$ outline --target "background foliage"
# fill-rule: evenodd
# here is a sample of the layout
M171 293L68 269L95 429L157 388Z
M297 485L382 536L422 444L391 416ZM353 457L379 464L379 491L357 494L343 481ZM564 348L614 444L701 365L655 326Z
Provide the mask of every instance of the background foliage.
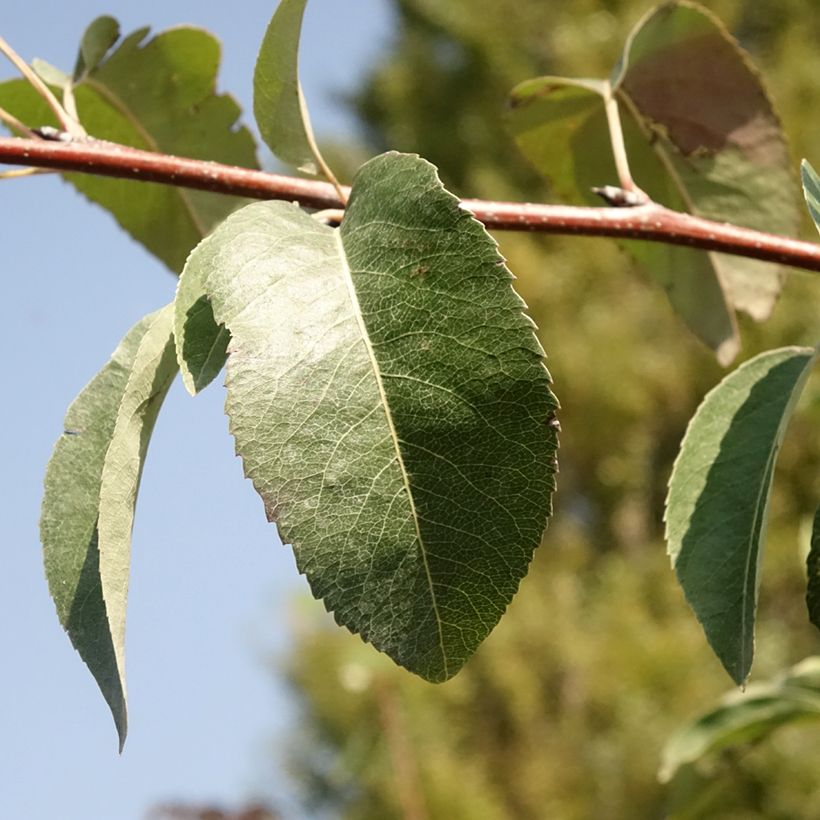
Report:
M675 582L662 543L662 505L671 464L687 422L703 395L722 375L712 356L675 320L662 292L640 278L627 257L606 240L498 234L500 244L540 330L562 406L561 469L555 516L527 579L503 622L457 679L435 688L410 678L348 636L327 628L327 619L305 606L298 644L285 664L306 720L291 759L311 811L352 818L452 818L723 817L812 817L820 738L815 729L787 729L756 747L708 758L664 788L656 778L662 744L677 725L711 705L727 684ZM369 148L417 151L439 166L446 185L461 196L549 200L550 193L518 155L499 115L514 84L535 75L604 76L619 54L623 39L647 6L634 0L548 4L510 0L490 2L397 0L401 23L394 49L354 101L367 127ZM818 649L802 603L807 528L818 498L820 395L812 381L787 436L775 483L758 623L758 680ZM710 3L760 66L792 140L792 160L816 151L820 23L810 0ZM779 344L814 344L819 293L810 276L792 275L772 319L762 327L741 319L744 358Z

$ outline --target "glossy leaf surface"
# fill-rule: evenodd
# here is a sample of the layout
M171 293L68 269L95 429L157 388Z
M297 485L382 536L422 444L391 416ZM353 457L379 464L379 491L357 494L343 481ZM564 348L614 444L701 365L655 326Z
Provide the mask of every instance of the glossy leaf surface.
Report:
M682 589L703 627L709 643L732 678L741 685L749 675L754 649L754 625L759 579L759 568L765 536L768 501L776 458L788 421L817 354L810 348L789 347L763 353L732 372L707 395L690 422L671 477L665 515L668 551Z
M541 349L493 240L441 185L433 167L417 157L389 153L367 163L358 173L342 227L330 229L290 204L274 202L251 205L231 217L192 254L180 283L180 294L192 276L210 298L215 319L230 331L226 406L239 455L285 541L292 544L300 569L337 620L413 671L435 682L452 677L494 626L514 594L546 526L554 484L556 432L552 419L556 407Z

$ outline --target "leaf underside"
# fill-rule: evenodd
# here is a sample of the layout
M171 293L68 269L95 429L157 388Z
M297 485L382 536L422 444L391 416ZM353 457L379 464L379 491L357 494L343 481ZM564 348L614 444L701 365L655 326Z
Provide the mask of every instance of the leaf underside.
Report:
M220 54L218 42L208 32L188 27L174 28L147 40L147 27L130 34L105 58L98 52L106 34L104 25L90 41L87 33L77 66L83 66L80 80L73 88L80 119L90 136L146 150L257 168L254 140L246 127L236 127L240 109L232 97L214 93ZM176 273L180 272L191 249L217 224L246 200L235 197L156 184L71 173L63 175L83 194L110 212L127 232ZM29 84L19 79L0 83L0 105L29 125L57 124L54 116Z
M262 138L274 154L284 162L308 174L316 174L316 145L298 78L298 57L303 17L307 0L280 0L264 36L254 69L254 114Z
M390 153L370 161L359 171L341 229L328 228L292 205L276 202L254 204L233 215L191 255L180 283L180 297L190 280L209 297L215 319L211 334L201 334L207 346L221 323L229 332L226 408L239 454L283 540L292 544L299 568L336 619L412 671L437 682L453 675L495 625L518 587L546 525L554 483L556 434L552 419L556 407L540 347L493 240L441 185L433 167L417 157ZM184 362L189 302L177 312L176 341Z
M782 129L760 79L741 47L707 10L690 2L666 3L648 14L634 29L610 81L619 106L632 177L655 201L676 210L786 235L795 233L799 223L796 190ZM552 180L558 196L580 204L597 203L590 188L617 180L603 105L607 82L546 77L525 82L513 90L510 124L519 146L537 170ZM743 310L759 321L769 317L783 281L781 268L754 260L651 243L628 242L623 245L665 289L671 303L692 331L715 351L720 362L727 365L736 355L740 344L733 310Z
M72 404L65 417L64 429L48 465L40 521L46 576L61 624L97 682L112 712L122 748L127 730L126 696L124 670L124 624L130 551L130 538L138 487L148 443L156 416L177 368L171 331L173 316L172 306L145 317L130 330L110 359Z
M731 373L707 395L689 425L671 476L665 516L668 551L687 600L694 610L715 653L733 679L741 685L750 673L754 647L754 622L769 495L776 458L789 419L816 357L812 348L789 347L762 353Z

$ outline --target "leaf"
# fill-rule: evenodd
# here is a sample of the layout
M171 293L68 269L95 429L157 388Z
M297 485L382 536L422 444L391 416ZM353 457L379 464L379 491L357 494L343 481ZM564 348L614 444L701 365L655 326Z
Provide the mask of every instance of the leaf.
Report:
M99 498L98 539L100 581L122 689L125 694L125 621L130 565L130 549L135 507L145 456L158 413L178 370L173 335L173 305L169 305L151 316L132 364L130 375L117 410L116 421L103 465ZM125 739L124 731L121 735L121 746Z
M591 191L603 181L618 179L608 141L606 116L603 107L604 81L572 80L550 77L524 82L514 90L511 120L518 145L535 166L551 179L555 191L563 200L582 205L597 205L601 202ZM631 254L664 289L674 309L698 338L714 350L721 364L728 365L735 357L739 348L739 339L734 315L708 254L682 246L634 241L620 241ZM623 121L624 136L628 145L632 172L653 199L681 211L687 208L663 165L632 120L626 116Z
M769 495L776 457L791 414L817 355L812 348L788 347L762 353L732 372L707 395L690 422L671 476L665 514L668 552L687 599L701 623L710 644L731 677L741 685L750 673L754 643L754 622Z
M254 71L254 113L261 136L273 153L284 162L314 176L317 172L315 159L318 152L298 77L298 57L303 17L307 0L280 0L264 36Z
M819 232L820 230L820 179L809 162L804 159L801 164L801 174L805 199L811 216Z
M216 323L209 298L203 293L202 284L193 272L180 280L175 305L177 354L184 385L191 395L195 395L213 381L225 365L230 335L225 327Z
M750 685L745 692L732 692L721 701L720 705L687 724L673 734L664 747L659 775L661 782L669 782L682 767L693 764L709 754L766 738L779 727L800 722L820 720L820 657L809 657L773 681Z
M97 18L89 25L83 35L73 77L74 81L80 80L87 74L97 68L100 63L119 38L120 34L120 27L118 21L113 17L105 15Z
M808 581L806 599L810 622L820 630L820 509L819 507L814 516L810 549L807 558L807 571Z
M73 90L81 121L91 136L148 150L256 168L254 141L246 127L236 128L240 109L231 96L215 94L215 83L219 60L219 44L209 33L193 28L174 28L146 41L148 29L141 29L127 37L112 54L85 74ZM64 175L79 191L111 212L124 229L175 272L181 271L189 251L217 224L246 199L162 185L79 174ZM0 104L24 122L36 125L56 123L50 111L26 82L14 80L0 84Z
M94 677L111 709L120 739L124 740L127 725L125 691L119 671L100 580L100 560L97 522L105 457L115 433L115 424L143 339L151 332L157 313L141 320L129 331L108 362L71 405L65 418L63 434L57 442L47 469L40 524L46 576L60 622Z
M320 223L289 203L271 202L253 204L233 215L192 253L179 286L182 294L189 276L198 279L210 298L215 320L230 330L226 410L246 472L263 499L269 519L277 521L283 541L292 544L300 570L337 620L412 671L436 682L454 675L503 614L526 570L548 520L556 466L555 403L541 348L493 240L441 185L433 166L418 157L391 153L373 159L359 170L342 226L337 230Z
M610 81L620 108L632 176L653 200L674 209L763 230L792 235L797 230L799 216L787 148L781 126L758 75L744 51L710 12L690 2L665 3L645 16L632 33ZM781 269L755 260L644 243L630 243L630 251L665 288L674 307L698 336L715 350L724 365L738 353L738 338L732 310L743 310L759 321L769 317L782 283ZM521 150L541 173L555 178L557 190L572 201L590 203L589 186L616 180L602 100L597 102L591 80L584 107L567 108L562 83L578 83L548 76L526 82L512 91L511 127ZM568 150L571 160L557 160L555 155Z

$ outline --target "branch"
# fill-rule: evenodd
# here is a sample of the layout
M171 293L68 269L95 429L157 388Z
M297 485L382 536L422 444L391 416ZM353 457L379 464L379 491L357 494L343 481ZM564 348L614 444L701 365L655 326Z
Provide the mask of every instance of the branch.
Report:
M820 272L820 245L708 220L673 211L652 202L632 207L577 207L464 199L460 206L470 212L489 229L629 238L687 246L709 251L716 251L784 264L805 270ZM0 163L47 168L165 184L261 199L291 200L309 208L336 209L343 207L337 191L331 184L204 161L148 152L100 140L66 142L17 138L0 138Z

